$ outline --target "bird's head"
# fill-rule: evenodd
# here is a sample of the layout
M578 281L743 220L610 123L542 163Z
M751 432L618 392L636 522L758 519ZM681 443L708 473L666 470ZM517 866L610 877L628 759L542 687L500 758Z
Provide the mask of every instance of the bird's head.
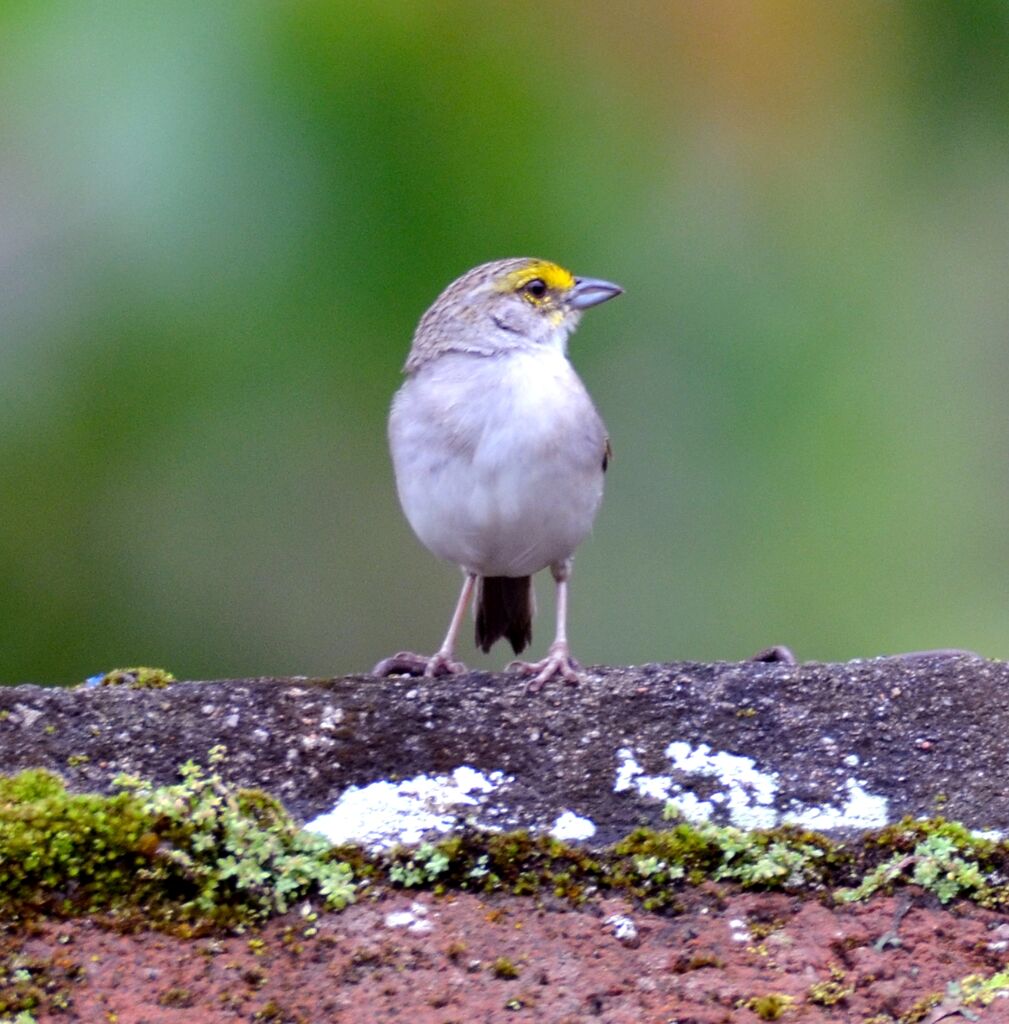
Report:
M622 293L621 286L602 280L578 277L556 263L535 258L512 258L485 263L474 268L448 286L421 319L414 341L414 352L429 357L436 351L464 350L490 354L496 351L542 345L565 346L568 337L578 324L582 311Z

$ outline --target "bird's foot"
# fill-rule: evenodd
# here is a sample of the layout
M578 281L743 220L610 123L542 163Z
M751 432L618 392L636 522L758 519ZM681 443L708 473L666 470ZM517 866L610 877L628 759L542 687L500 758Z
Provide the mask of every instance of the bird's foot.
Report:
M527 687L527 692L537 692L549 681L556 677L563 679L568 685L576 685L582 680L578 670L581 665L571 657L567 644L563 642L555 642L550 648L547 657L537 662L512 661L506 668L513 670L524 676L533 676Z
M453 661L449 655L441 651L431 656L426 656L404 651L382 660L372 669L372 674L381 677L392 675L404 675L418 677L433 678L463 673L467 671L466 666L460 662Z

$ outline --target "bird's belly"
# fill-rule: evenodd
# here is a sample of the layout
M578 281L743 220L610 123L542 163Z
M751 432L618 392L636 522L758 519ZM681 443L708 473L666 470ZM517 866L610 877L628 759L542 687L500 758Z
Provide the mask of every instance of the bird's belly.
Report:
M431 437L431 419L417 418L417 408L394 410L392 448L398 490L405 515L421 541L436 555L481 575L525 576L570 557L590 531L602 497L604 429L580 383L577 395L568 397L567 412L557 410L550 402L508 406L476 403L466 408L467 437L455 444Z
M592 480L582 472L569 473L556 466L515 463L494 473L483 473L454 459L430 475L434 490L414 495L410 486L400 489L406 516L420 539L433 553L481 575L525 576L570 557L590 531L602 494L602 479Z

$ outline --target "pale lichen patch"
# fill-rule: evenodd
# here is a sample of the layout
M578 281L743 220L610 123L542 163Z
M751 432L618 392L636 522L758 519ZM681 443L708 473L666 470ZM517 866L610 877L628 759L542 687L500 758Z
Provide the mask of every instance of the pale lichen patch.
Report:
M363 787L350 786L340 797L331 811L318 816L307 823L305 829L321 834L335 845L355 843L377 851L400 845L416 845L429 832L447 833L456 828L461 820L486 828L494 827L480 821L479 813L489 802L488 797L508 780L501 772L483 773L467 765L461 765L448 776L419 775L399 782L379 780Z

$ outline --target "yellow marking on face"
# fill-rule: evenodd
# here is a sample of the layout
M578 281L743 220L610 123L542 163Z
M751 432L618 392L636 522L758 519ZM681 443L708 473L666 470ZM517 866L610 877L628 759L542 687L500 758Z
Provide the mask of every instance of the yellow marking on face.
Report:
M506 291L519 291L532 280L539 279L543 281L551 292L564 291L573 287L575 283L574 276L566 269L554 263L547 261L535 261L509 273L504 278L501 290Z

